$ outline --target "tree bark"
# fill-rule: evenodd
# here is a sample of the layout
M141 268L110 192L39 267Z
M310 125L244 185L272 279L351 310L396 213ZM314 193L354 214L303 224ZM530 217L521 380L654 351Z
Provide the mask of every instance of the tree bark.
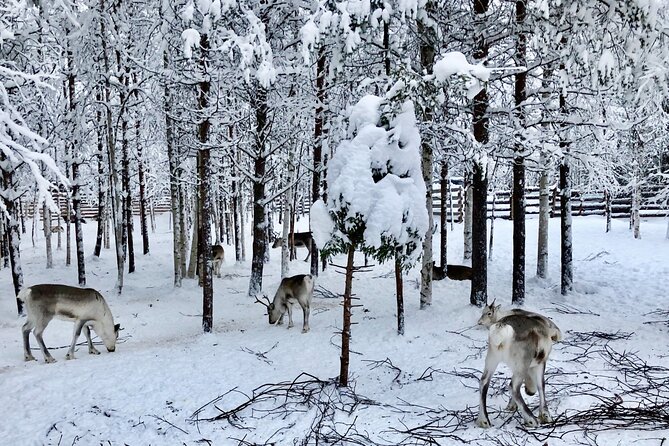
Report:
M540 200L539 207L538 237L537 250L537 269L536 273L538 277L544 279L547 277L548 261L548 228L550 217L550 207L549 198L550 198L548 165L546 159L547 155L542 151L540 155L540 166L541 170L540 174L539 187Z
M114 225L117 265L117 279L115 287L119 295L121 294L123 286L124 265L125 261L123 252L122 233L123 232L121 210L122 206L121 199L121 187L116 166L117 160L115 145L116 143L113 130L113 124L111 104L111 86L109 75L105 75L104 93L106 105L106 126L107 146L109 162L109 173L111 177L110 186L112 197L112 220ZM111 69L107 52L107 38L105 28L105 21L100 21L102 50L105 73L111 73ZM100 0L100 12L105 11L104 0Z
M472 213L473 191L471 177L471 172L465 175L463 196L464 200L463 207L464 207L463 239L463 261L466 263L471 260L472 256Z
M43 204L42 210L43 220L43 229L45 237L46 259L46 269L53 269L53 254L52 243L51 218L51 212L46 204Z
M265 251L267 242L266 233L267 220L265 198L265 173L267 157L265 150L268 130L268 117L267 90L259 86L256 91L256 95L253 99L256 119L255 140L254 179L252 188L253 192L253 246L251 275L248 296L256 296L261 292L263 275Z
M568 116L568 111L565 93L562 89L559 96L559 107L563 121L560 125L561 131L560 140L559 144L563 157L560 167L561 220L561 295L569 294L573 289L572 239L572 215L571 192L570 164L569 143L567 140L567 125L566 120ZM564 35L561 40L561 45L566 46L566 38ZM564 75L566 75L564 63L560 68Z
M352 285L354 265L355 246L351 244L348 249L347 263L345 277L345 287L343 301L343 315L342 338L342 344L340 360L339 386L344 387L348 385L348 376L350 352L351 324L352 300Z
M96 112L96 123L97 145L98 151L96 156L97 160L97 170L98 176L97 180L98 188L98 201L97 224L96 242L93 255L99 258L101 254L106 216L105 217L106 197L104 183L103 155L104 151L104 138L102 132L103 121L102 114L98 109ZM100 93L96 93L96 100L99 102L103 101Z
M428 213L428 229L423 241L423 251L421 273L420 308L424 309L431 305L432 301L433 259L433 232L434 222L432 196L432 190L433 178L432 173L434 148L427 138L423 138L421 143L422 155L421 161L422 173L426 188L426 206ZM432 75L437 43L437 34L434 23L429 21L435 17L435 1L428 0L425 5L425 11L426 17L418 20L418 34L420 38L420 60L423 70L428 74ZM425 106L422 118L424 124L429 126L433 120L433 111L430 106ZM430 98L435 96L432 84L428 84L430 89L428 94Z
M444 158L441 162L441 168L440 172L441 176L440 181L440 265L446 272L447 264L447 248L448 226L448 220L447 216L448 208L449 189L448 168L448 161Z
M150 252L148 227L147 222L147 213L148 203L146 194L145 165L143 157L142 146L140 139L140 128L141 124L139 119L137 119L135 125L135 134L137 149L138 178L139 184L139 201L140 223L142 241L143 255L147 255Z
M487 170L483 159L479 158L474 160L472 182L472 275L470 303L480 307L487 303L487 228L486 224L487 214ZM489 136L487 110L489 101L487 92L484 88L474 97L473 106L473 125L474 137L478 144L483 147L487 145ZM487 58L489 45L484 32L484 27L489 4L489 0L474 0L475 21L479 24L474 56L475 61L482 61Z
M395 279L396 289L397 311L397 327L398 335L405 335L405 323L404 306L403 285L402 270L400 261L399 254L396 254L395 261Z
M523 144L524 139L525 121L524 103L527 97L526 85L527 81L527 71L523 70L515 75L515 112L519 134L514 149L513 178L513 253L512 304L523 305L525 298L525 245L526 239L525 216L525 148ZM516 0L516 23L518 30L516 42L516 64L520 67L526 67L527 37L524 28L525 24L527 0Z
M316 73L316 89L317 103L315 113L314 140L313 161L312 188L312 204L321 198L321 172L323 168L322 161L322 151L324 136L324 115L325 111L324 106L326 99L326 85L325 80L327 73L327 69L326 50L324 45L321 45L317 62ZM310 271L313 276L318 276L319 264L319 258L318 249L313 238L309 248L311 251L310 260L311 262Z
M201 236L199 240L200 252L203 259L202 268L200 272L203 290L203 318L202 323L204 332L211 332L213 327L213 286L211 240L212 188L211 184L212 176L212 171L210 159L210 149L208 145L210 122L206 114L209 104L210 81L207 74L209 43L208 34L202 34L200 38L201 57L200 62L201 69L205 75L204 80L199 83L198 94L198 109L205 115L198 127L198 136L201 146L198 152L199 200L199 207L200 213L199 224Z

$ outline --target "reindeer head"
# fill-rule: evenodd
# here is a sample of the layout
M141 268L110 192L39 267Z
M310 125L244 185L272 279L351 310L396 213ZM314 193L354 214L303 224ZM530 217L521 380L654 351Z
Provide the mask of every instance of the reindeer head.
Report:
M274 303L269 301L268 297L264 294L261 296L264 301L259 299L255 296L255 302L260 304L267 308L267 313L269 317L269 324L275 324L280 317L282 313L277 310Z
M495 305L495 299L492 303L483 307L482 313L477 323L478 325L482 325L486 327L489 327L496 323L498 319L498 312L502 305Z

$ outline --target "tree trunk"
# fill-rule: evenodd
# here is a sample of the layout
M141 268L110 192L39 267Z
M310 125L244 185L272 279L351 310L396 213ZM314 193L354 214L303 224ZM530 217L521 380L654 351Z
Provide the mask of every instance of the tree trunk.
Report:
M313 159L312 188L312 204L321 198L321 193L320 189L322 165L322 151L324 136L324 106L326 99L326 87L325 80L327 73L327 62L326 58L327 54L325 45L321 45L319 49L319 56L316 69L316 89L317 103L315 113L314 142ZM318 276L319 264L319 258L318 249L314 240L312 239L310 248L311 252L310 258L311 262L310 271L313 276Z
M126 250L128 265L128 274L133 273L135 269L133 230L133 225L132 192L130 186L130 166L129 151L128 128L128 120L125 112L121 118L122 150L122 168L121 172L122 178L123 200L123 243ZM123 83L127 89L129 81L126 74ZM121 93L121 103L124 103L124 99L125 93Z
M572 239L571 188L569 159L565 156L560 166L561 209L561 292L564 296L573 290Z
M46 259L46 269L53 269L53 254L52 243L51 218L51 212L47 205L43 204L42 210L43 220L43 229L45 237Z
M242 241L241 237L240 214L240 210L238 206L238 199L237 195L239 194L237 185L238 185L237 179L231 182L231 190L232 194L231 201L231 209L233 221L234 230L235 258L237 263L240 263L242 260Z
M494 229L496 206L496 198L497 196L495 192L493 192L492 207L491 211L490 224L490 231L488 249L489 249L488 258L491 262L493 260L494 238Z
M79 153L74 153L80 149L77 139L76 116L77 112L75 99L76 97L73 55L68 44L67 57L67 81L69 105L69 112L71 121L71 145L69 151L71 158L72 180L72 205L74 213L75 239L77 255L78 283L80 287L85 287L86 283L85 264L81 207L79 168L80 162ZM67 256L69 265L70 249L70 224L71 218L68 214L68 219Z
M607 189L605 192L605 206L606 228L606 233L610 232L611 230L611 220L612 216L611 215L612 211L611 206L611 194Z
M290 233L291 225L291 216L293 213L293 205L295 190L297 186L292 184L295 178L295 167L293 163L293 154L292 151L289 155L288 166L287 183L289 187L284 196L283 223L281 258L281 269L282 273L281 277L288 277L289 273L290 256L292 244L289 242L288 237Z
M340 361L339 386L344 387L348 385L348 376L350 352L349 348L351 335L352 290L352 285L354 265L355 246L351 244L348 249L347 263L345 277L345 287L343 301L343 315L342 338L342 343Z
M526 85L527 77L527 71L523 70L515 75L515 112L519 133L514 149L513 178L513 253L512 304L523 305L525 298L525 245L526 240L525 218L525 148L523 144L525 127L525 120L524 103L527 97ZM524 30L526 14L526 0L516 0L516 21L518 32L516 42L516 66L521 67L526 67L526 51L527 37Z
M117 265L117 279L115 287L118 293L121 294L123 286L124 265L125 261L123 253L122 232L123 232L121 210L122 206L121 199L121 185L118 177L117 160L115 145L116 143L113 130L113 121L111 103L111 85L109 76L105 76L105 83L104 92L106 105L106 126L107 146L109 162L110 186L112 197L112 221L114 225ZM102 51L105 73L110 73L111 69L107 52L107 38L105 28L105 21L100 21ZM100 0L100 12L105 11L104 0Z
M197 203L193 211L194 219L192 230L192 235L190 251L190 255L188 265L187 274L186 276L190 279L194 279L198 268L198 257L199 237L200 233L199 226L199 219L200 211L198 210L199 204L199 198Z
M447 205L449 194L448 164L445 158L441 161L440 196L440 265L446 272L447 264L447 244L448 222L447 215L448 209Z
M422 173L426 188L426 208L428 212L428 229L423 241L423 250L421 274L420 303L420 308L424 309L431 305L432 301L433 259L433 234L434 222L432 198L432 192L433 178L432 174L434 149L431 142L427 138L423 138L421 143L422 155L421 161ZM435 56L437 41L436 25L431 21L435 16L435 4L433 0L428 0L425 4L425 12L426 16L418 21L418 34L420 38L420 60L423 70L428 74L432 74ZM423 122L429 125L433 120L433 110L429 107L425 107L422 118ZM435 97L436 93L433 86L429 84L428 97Z
M266 229L267 221L265 197L265 188L266 150L265 146L268 134L268 117L267 90L262 87L257 87L254 106L256 118L255 141L254 178L252 187L253 191L253 246L251 275L248 296L256 296L262 291L262 285L265 251L267 242L266 237Z
M16 297L23 287L23 277L20 250L20 223L17 217L18 211L15 201L7 199L3 197L6 213L8 217L6 229L7 249L12 272L12 279ZM4 191L15 191L14 176L12 172L14 168L11 161L7 160L4 154L0 152L0 166L2 166L2 175ZM23 302L16 298L18 315L24 315Z
M471 260L472 256L472 213L473 191L470 172L465 175L463 198L464 196L464 213L463 236L463 261L466 263Z
M550 217L550 198L548 165L546 159L547 155L542 151L540 155L540 165L541 171L539 185L539 193L540 197L539 208L538 236L537 251L537 269L536 273L538 277L544 279L547 277L548 263L548 228Z
M403 285L402 270L400 262L399 256L400 255L396 254L395 261L395 279L396 289L397 311L397 327L398 335L404 335L405 333L404 303L403 289Z
M104 143L104 139L102 133L103 120L102 113L98 110L96 113L96 122L97 126L96 130L97 136L97 146L98 150L96 158L97 158L97 170L98 176L97 180L98 188L98 201L97 224L96 242L93 255L99 258L101 254L102 245L104 233L105 219L105 213L106 197L104 183L103 153ZM103 101L100 93L96 93L96 100L99 102Z
M483 159L474 159L472 179L472 274L470 302L474 305L481 306L487 303L487 228L486 224L487 212L487 170ZM484 88L474 97L473 106L473 131L475 139L482 149L488 142L489 136L487 110L489 101L487 92ZM480 34L476 36L476 43L474 55L474 61L481 61L487 58L489 45L484 34L486 15L488 11L489 0L474 0L474 11Z
M203 289L203 315L202 326L205 333L211 332L213 327L213 280L211 242L212 187L212 168L210 159L209 134L210 123L208 115L210 83L209 77L205 75L204 80L199 83L198 94L198 109L205 117L198 126L198 137L201 146L198 151L199 199L199 206L200 214L199 223L201 235L199 242L200 247L199 251L203 259L200 275ZM202 34L200 38L201 57L200 64L202 72L206 74L208 65L209 38L207 34Z
M140 224L142 239L143 255L147 255L149 252L149 237L147 221L147 212L148 204L146 194L145 166L142 154L142 146L140 140L140 120L137 118L135 126L135 133L137 148L138 179L139 183L139 202Z

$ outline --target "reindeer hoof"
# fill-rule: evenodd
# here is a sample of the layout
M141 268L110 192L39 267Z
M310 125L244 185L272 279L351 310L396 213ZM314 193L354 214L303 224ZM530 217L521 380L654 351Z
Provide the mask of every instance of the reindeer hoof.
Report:
M302 333L306 333L310 331L310 328L309 327L305 327L302 329Z
M477 425L482 428L490 428L491 426L491 424L489 420L484 418L478 418L476 422Z
M543 412L539 414L539 419L540 423L544 424L551 423L554 421L548 412Z
M72 354L68 353L65 358L66 360L70 360L75 359L74 354L70 355Z
M537 427L539 426L539 422L537 418L536 417L532 417L524 420L524 423L526 427Z
M45 358L45 362L48 363L53 363L57 362L55 358L51 357L47 358Z
M32 355L25 355L24 357L24 361L28 362L29 361L36 361L36 358Z
M95 355L99 355L101 353L98 350L94 349L90 350L89 349L89 354Z
M517 411L517 405L515 401L511 400L508 404L506 408L507 411L513 412Z

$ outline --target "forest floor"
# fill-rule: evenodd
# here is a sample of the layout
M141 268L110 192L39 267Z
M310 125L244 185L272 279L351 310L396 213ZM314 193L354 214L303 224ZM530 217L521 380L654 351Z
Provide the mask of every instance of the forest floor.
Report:
M339 368L341 300L321 292L314 296L310 333L301 334L302 311L294 311L295 329L269 325L263 308L247 296L251 259L236 265L232 247L227 247L222 278L215 278L214 333L203 335L201 325L202 296L195 280L186 280L181 289L173 289L171 239L167 215L162 215L151 238L151 254L137 257L137 272L127 275L123 295L113 294L117 268L112 250L104 250L100 259L91 258L96 224L85 224L88 285L102 292L123 329L115 352L89 356L81 338L76 360L64 360L72 334L72 323L52 321L44 337L58 363L45 365L40 351L34 351L37 362L23 362L21 318L17 318L9 268L0 270L0 432L0 445L266 445L338 444L379 445L421 444L528 445L669 445L669 240L665 240L666 219L642 220L642 239L634 240L625 220L615 221L609 234L601 217L574 217L574 293L561 297L559 286L559 219L550 220L549 279L535 279L537 220L527 220L527 308L552 317L566 338L555 346L547 366L547 403L556 423L526 429L517 413L506 412L509 370L500 365L491 386L488 403L493 427L485 430L476 426L478 387L486 345L486 330L475 326L481 310L469 304L470 283L445 280L434 284L433 306L419 310L418 269L411 271L405 281L406 335L396 333L393 265L380 264L354 278L353 289L359 306L353 309L351 387L343 391L334 384ZM42 235L33 244L29 233L21 243L25 283L77 283L76 263L65 267L65 249L55 252L55 268L46 271ZM495 220L494 256L489 265L489 302L511 303L511 221ZM263 279L263 289L271 298L280 280L280 250L274 250ZM317 278L317 288L341 294L345 277L330 267ZM450 263L462 263L462 225L448 233ZM298 249L298 259L291 264L291 274L309 272L304 249ZM539 399L525 396L535 411Z

